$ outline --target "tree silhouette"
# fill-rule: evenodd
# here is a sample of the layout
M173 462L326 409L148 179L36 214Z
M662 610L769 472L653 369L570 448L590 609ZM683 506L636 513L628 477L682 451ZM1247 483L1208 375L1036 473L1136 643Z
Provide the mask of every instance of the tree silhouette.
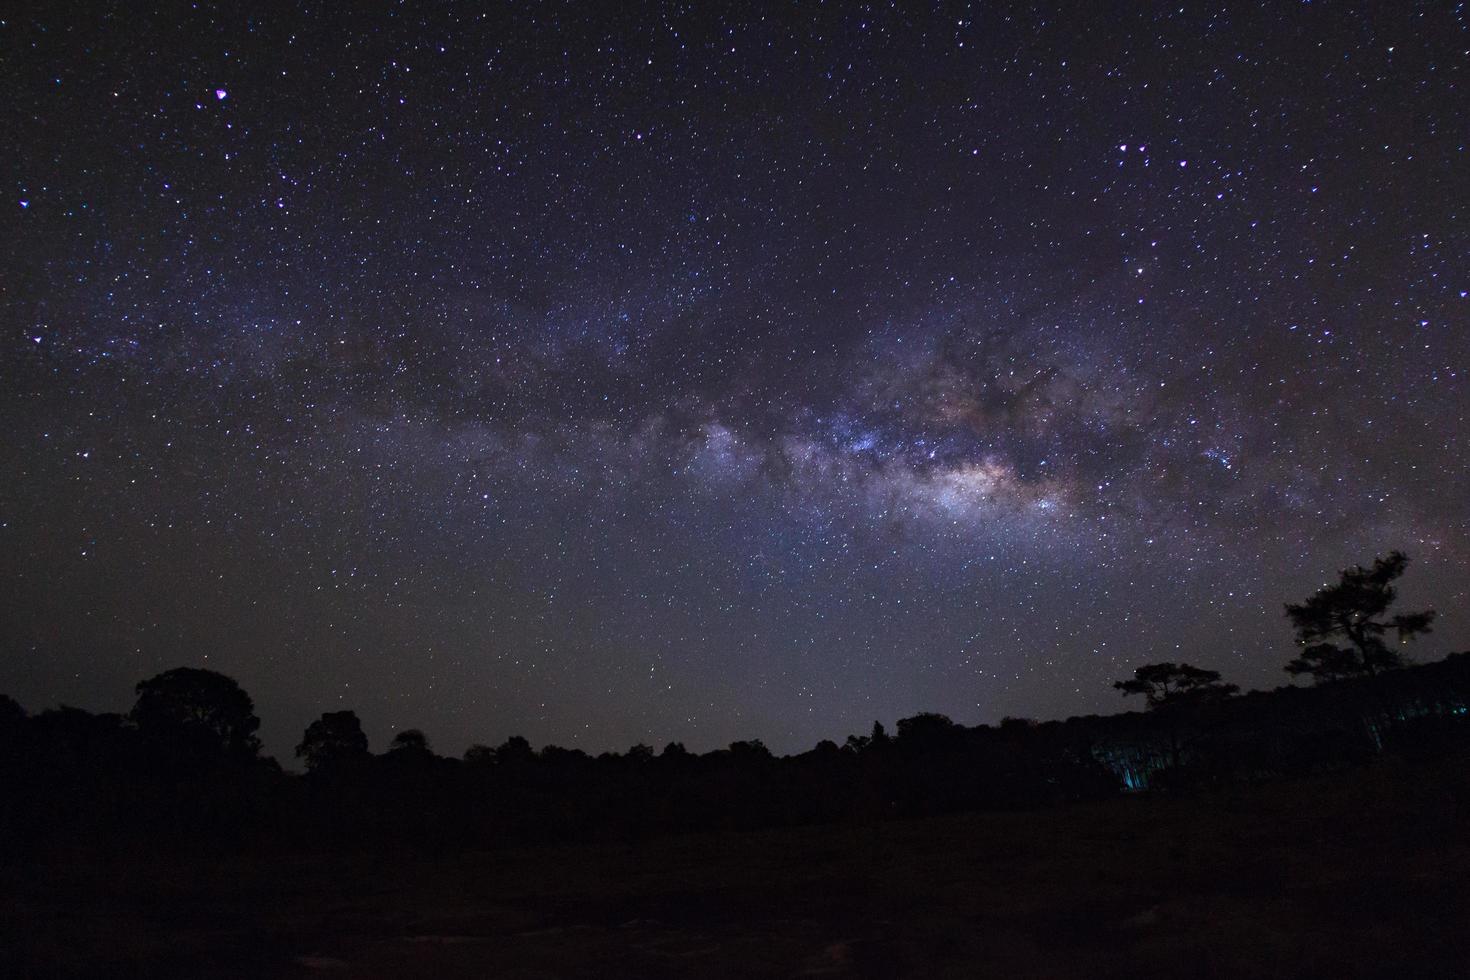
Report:
M422 730L416 729L406 729L395 735L391 742L388 750L390 755L406 757L427 757L432 755L432 750L428 738Z
M813 748L812 753L825 760L829 760L841 751L835 742L829 739L822 739Z
M494 750L496 762L501 765L526 765L535 761L536 754L529 741L522 736L509 736L506 741Z
M311 723L304 732L302 741L295 749L296 757L303 759L308 770L314 772L340 768L366 759L369 754L369 740L362 730L360 721L353 711L324 712L320 719Z
M250 697L231 677L206 669L179 667L139 682L135 688L138 698L129 716L142 734L162 737L207 753L254 758L261 745L255 734L260 724Z
M1222 682L1220 672L1188 665L1165 662L1136 668L1133 679L1117 681L1112 685L1126 696L1143 694L1149 710L1163 716L1162 727L1167 747L1169 769L1176 774L1185 759L1186 728L1193 727L1192 709L1226 699L1238 692L1239 686Z
M897 743L904 748L933 749L944 745L962 728L946 715L932 712L924 712L913 716L901 719L897 723Z
M496 758L496 751L492 747L479 743L475 743L468 747L463 756L463 761L468 765L476 767L487 767L495 764Z
M844 751L860 754L871 749L882 750L891 744L892 740L881 723L875 720L869 735L863 736L853 734L848 736L843 746Z
M27 712L17 701L5 694L0 694L0 732L17 726L27 718Z
M1283 668L1293 676L1307 674L1318 682L1375 674L1404 666L1406 659L1383 640L1388 631L1396 632L1400 644L1429 631L1436 612L1428 610L1383 618L1398 596L1393 583L1403 575L1409 560L1403 552L1394 551L1384 558L1376 558L1371 567L1356 566L1341 572L1339 583L1324 587L1301 604L1287 604L1285 611L1303 651Z
M1238 685L1222 683L1220 672L1187 665L1167 662L1137 668L1133 679L1117 681L1112 685L1126 696L1143 694L1150 710L1198 704L1228 697L1239 690Z
M770 759L774 756L759 738L732 742L728 747L731 757L740 761L763 760Z

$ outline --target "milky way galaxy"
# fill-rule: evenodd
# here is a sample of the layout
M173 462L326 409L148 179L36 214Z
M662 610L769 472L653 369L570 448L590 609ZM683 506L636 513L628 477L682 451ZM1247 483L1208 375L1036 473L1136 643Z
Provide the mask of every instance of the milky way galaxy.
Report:
M356 709L379 748L395 728L422 727L445 753L512 734L595 751L678 739L700 750L751 737L786 752L928 709L970 724L1121 709L1110 681L1159 658L1210 666L1246 687L1279 685L1292 648L1281 605L1393 547L1412 555L1404 599L1441 612L1418 657L1469 647L1470 411L1470 11L1452 4L1125 5L739 6L352 4L207 10L184 5L39 4L0 19L6 190L0 233L0 687L28 706L127 707L135 680L183 663L234 675L258 702L268 748L283 756L321 710Z

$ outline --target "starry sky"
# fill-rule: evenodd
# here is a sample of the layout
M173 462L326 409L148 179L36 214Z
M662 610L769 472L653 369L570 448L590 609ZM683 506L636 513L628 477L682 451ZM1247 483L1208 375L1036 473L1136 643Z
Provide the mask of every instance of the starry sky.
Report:
M255 696L268 749L284 757L321 710L356 709L379 749L396 729L421 727L443 753L513 735L596 751L678 739L699 751L750 737L786 752L928 709L969 724L1123 709L1109 682L1152 660L1188 660L1248 687L1277 687L1293 648L1281 606L1392 547L1412 555L1403 597L1441 612L1418 657L1470 647L1470 388L1470 11L1464 3L800 4L46 4L13 8L0 19L0 167L0 687L28 706L125 710L137 679L183 663L226 671Z

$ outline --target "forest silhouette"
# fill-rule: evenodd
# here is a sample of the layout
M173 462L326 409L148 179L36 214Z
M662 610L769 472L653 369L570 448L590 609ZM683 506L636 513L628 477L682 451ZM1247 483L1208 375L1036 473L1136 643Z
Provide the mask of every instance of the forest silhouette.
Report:
M233 679L209 670L183 666L138 682L135 703L126 716L61 707L30 714L12 699L0 695L0 778L5 788L0 840L12 855L39 855L58 848L131 846L192 851L255 845L274 849L334 851L399 846L437 850L585 840L625 840L688 832L872 821L974 810L1030 808L1106 798L1131 791L1187 794L1211 786L1305 776L1361 766L1386 753L1416 758L1443 756L1470 745L1470 652L1415 666L1403 655L1403 644L1430 631L1433 612L1392 612L1408 559L1396 551L1285 609L1300 651L1283 669L1315 683L1243 694L1214 670L1180 663L1148 664L1114 685L1125 696L1142 695L1146 711L1043 722L1008 717L998 725L964 726L941 714L921 713L837 743L826 739L807 752L778 758L756 739L697 755L675 741L658 751L646 745L596 756L551 745L538 749L517 735L496 746L473 745L459 758L440 757L423 731L404 730L375 755L354 711L327 711L306 728L295 751L306 773L289 772L261 752L253 701Z

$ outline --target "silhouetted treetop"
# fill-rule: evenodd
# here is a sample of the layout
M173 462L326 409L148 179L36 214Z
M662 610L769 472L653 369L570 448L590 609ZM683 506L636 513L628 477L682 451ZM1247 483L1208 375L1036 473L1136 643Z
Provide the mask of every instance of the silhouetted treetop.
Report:
M757 739L735 741L729 744L728 749L732 757L743 760L770 759L774 756L761 740Z
M0 730L19 724L27 717L27 712L16 700L4 694L0 694Z
M590 761L591 757L581 749L568 749L552 745L546 745L535 755L538 761L554 766L573 767Z
M1140 694L1145 697L1148 709L1154 710L1222 699L1239 692L1238 685L1222 683L1220 672L1189 665L1166 662L1137 668L1133 679L1117 681L1112 685L1126 696Z
M318 771L336 768L364 761L369 755L369 742L354 711L325 712L305 730L302 741L295 749L296 757L303 759L308 771Z
M252 700L234 679L207 669L179 667L139 682L136 686L137 700L129 716L141 733L188 742L198 749L215 750L225 754L255 757L261 744L255 734L259 727Z
M1405 665L1405 658L1385 642L1386 633L1396 632L1399 645L1430 631L1435 614L1432 609L1384 618L1398 595L1393 583L1403 575L1410 559L1401 551L1392 551L1387 557L1376 558L1370 567L1356 566L1341 572L1338 583L1324 587L1301 604L1286 604L1286 614L1303 651L1283 668L1292 675L1310 674L1316 681L1327 681L1362 675L1370 676Z
M475 743L468 747L463 756L463 761L470 766L485 767L495 764L495 750L489 746L479 743Z
M536 752L526 738L518 736L511 736L502 744L494 750L496 762L501 765L528 764L536 760Z
M881 722L875 721L869 735L863 736L854 734L848 736L843 746L844 751L860 754L869 750L886 748L892 741Z
M429 740L423 731L418 729L405 729L394 736L390 743L388 752L393 755L414 756L428 756L433 755Z
M913 716L901 719L897 723L897 742L905 748L922 748L941 744L960 727L945 714L925 712Z
M45 710L30 718L30 729L40 742L64 753L77 753L104 744L121 742L127 728L124 718L116 713L95 714L75 707L61 705L55 708Z

